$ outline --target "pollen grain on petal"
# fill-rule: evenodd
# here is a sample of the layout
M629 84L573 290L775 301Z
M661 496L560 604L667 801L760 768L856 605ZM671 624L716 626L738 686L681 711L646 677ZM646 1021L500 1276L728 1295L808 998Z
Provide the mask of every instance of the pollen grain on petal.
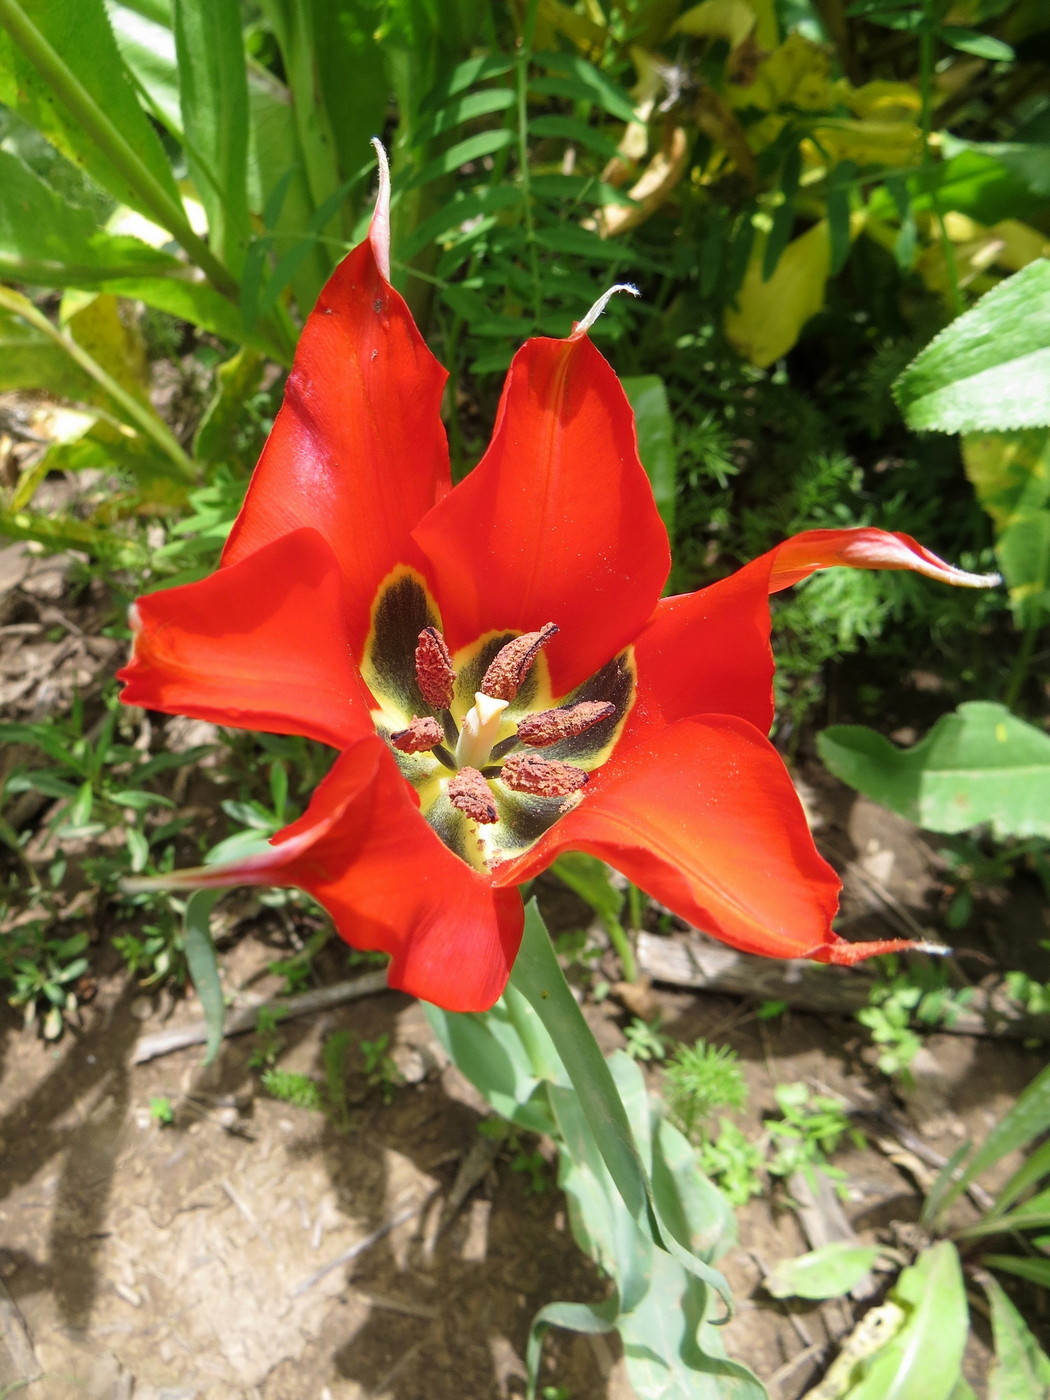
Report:
M433 749L444 737L444 732L437 720L431 717L414 717L407 727L390 735L390 744L401 753L414 754Z
M572 705L530 714L519 722L517 731L519 740L533 747L545 747L566 739L578 736L615 713L616 707L609 701L583 701Z
M485 672L480 688L481 692L495 699L510 701L514 699L542 647L556 635L559 629L555 623L548 623L537 631L525 633L504 645L496 655Z
M450 654L444 638L437 628L429 626L420 631L415 652L415 668L419 688L427 702L437 709L446 710L451 704L454 691L455 675Z
M493 824L499 820L498 810L491 791L482 773L476 768L464 767L448 782L447 795L451 804L470 819L481 824Z
M545 759L535 754L520 754L511 757L504 763L500 778L513 791L547 797L565 797L581 789L588 782L588 773L570 764L554 760Z

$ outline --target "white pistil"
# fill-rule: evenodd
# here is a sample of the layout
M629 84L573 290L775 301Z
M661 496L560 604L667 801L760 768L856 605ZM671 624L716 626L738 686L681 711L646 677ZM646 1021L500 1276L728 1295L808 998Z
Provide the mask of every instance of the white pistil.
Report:
M503 713L507 708L510 701L493 698L481 692L476 692L474 705L464 718L455 753L457 767L482 768L488 761L502 722Z
M594 304L582 320L574 326L570 339L574 340L587 333L605 310L608 303L615 294L626 293L636 298L641 295L638 289L632 284L616 284L603 294Z

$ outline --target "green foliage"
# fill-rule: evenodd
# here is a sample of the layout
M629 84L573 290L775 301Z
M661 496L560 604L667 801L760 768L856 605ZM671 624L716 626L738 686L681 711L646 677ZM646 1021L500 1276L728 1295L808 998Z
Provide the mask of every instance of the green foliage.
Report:
M547 1134L559 1147L561 1185L567 1193L574 1236L610 1278L613 1294L601 1304L551 1303L535 1318L527 1356L531 1395L535 1394L542 1333L551 1324L585 1332L620 1331L632 1387L644 1399L693 1395L702 1375L718 1377L737 1394L760 1400L762 1389L746 1369L726 1360L713 1317L724 1282L710 1265L731 1240L732 1218L718 1193L697 1171L694 1149L649 1102L639 1068L624 1054L605 1062L557 965L545 927L530 904L523 946L504 1000L486 1015L452 1015L427 1006L428 1016L456 1063L496 1111L522 1130Z
M907 422L913 429L934 429L944 432L986 432L1050 426L1050 406L1045 389L1050 369L1050 262L1038 259L988 292L975 307L951 323L914 361L895 384L895 393Z
M948 833L961 832L989 822L996 837L1050 835L1050 816L1044 799L1050 774L1050 736L1012 715L1004 705L987 702L972 702L941 718L922 741L903 751L870 728L837 725L818 736L820 757L837 777L923 827Z
M671 1041L669 1037L660 1032L661 1019L659 1015L649 1022L636 1017L625 1027L626 1052L633 1060L650 1061L664 1059Z
M300 1073L284 1070L271 1066L263 1070L260 1080L263 1090L272 1097L299 1108L321 1112L324 1107L324 1101L320 1085L310 1076Z
M937 963L925 962L898 971L896 959L886 959L886 965L895 969L871 988L868 1005L856 1012L856 1020L868 1029L879 1052L877 1063L880 1070L888 1076L901 1078L904 1083L911 1082L910 1065L921 1045L921 1038L914 1026L932 1028L942 1025L950 1026L972 995L970 988L952 988L944 971Z
M706 1138L705 1121L720 1108L741 1108L747 1100L747 1087L735 1052L727 1046L713 1046L699 1039L691 1046L679 1045L663 1068L663 1085L670 1118L692 1142Z
M854 1350L848 1345L830 1369L845 1400L878 1400L888 1394L956 1397L970 1322L960 1250L966 1254L969 1275L982 1287L991 1305L995 1356L989 1394L1003 1400L1044 1393L1050 1378L1050 1361L989 1270L996 1270L1046 1286L1050 1281L1045 1235L1030 1242L1022 1232L1045 1231L1050 1220L1050 1143L1042 1141L998 1189L976 1223L950 1227L948 1213L958 1196L1010 1153L1028 1149L1050 1129L1050 1070L1042 1071L978 1147L964 1143L935 1179L924 1204L919 1226L935 1241L921 1247L914 1262L900 1273L882 1308L877 1346ZM828 1298L847 1292L881 1253L888 1260L894 1252L834 1245L780 1265L768 1283L776 1297ZM1023 1242L1024 1254L981 1253L983 1241L1000 1237Z

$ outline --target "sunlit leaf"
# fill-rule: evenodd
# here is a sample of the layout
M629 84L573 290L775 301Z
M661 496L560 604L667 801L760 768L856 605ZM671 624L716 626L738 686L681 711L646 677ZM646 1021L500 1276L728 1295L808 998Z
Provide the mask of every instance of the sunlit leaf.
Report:
M1050 736L1016 717L1003 705L992 702L969 702L939 720L926 737L908 749L900 749L876 731L862 726L835 726L818 735L818 749L825 764L839 779L928 830L955 833L988 823L997 837L1050 835L1050 808L1045 800L1050 780Z
M751 363L761 368L767 367L793 347L807 321L823 307L825 287L830 271L830 250L827 220L822 220L786 246L771 277L763 281L762 270L763 253L761 249L751 258L734 306L727 310L724 323L727 337Z
M961 1372L961 1364L969 1329L969 1321L964 1282L958 1254L951 1242L942 1240L922 1253L916 1263L902 1272L889 1297L906 1311L903 1324L888 1343L859 1366L862 1376L844 1395L842 1400L950 1400Z
M673 530L676 493L676 465L674 427L665 384L658 375L625 377L620 381L635 415L640 458L649 476L657 506L670 534Z
M1050 1394L1050 1361L1040 1347L1018 1311L996 1280L981 1271L978 1277L987 1294L991 1309L995 1357L988 1380L988 1400L1045 1400Z
M1037 260L997 286L937 336L908 367L893 386L897 400L910 427L948 432L968 432L1050 426L1050 260Z
M814 1299L837 1297L850 1292L870 1271L880 1254L878 1247L857 1245L839 1240L795 1258L779 1261L765 1279L764 1286L771 1295L778 1298L795 1297Z

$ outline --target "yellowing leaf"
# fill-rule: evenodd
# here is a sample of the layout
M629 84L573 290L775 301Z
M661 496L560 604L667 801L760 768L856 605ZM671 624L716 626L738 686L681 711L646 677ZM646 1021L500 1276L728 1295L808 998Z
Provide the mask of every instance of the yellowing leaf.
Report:
M730 341L751 363L760 368L768 366L794 346L806 321L823 307L825 286L830 270L830 246L827 220L823 220L788 244L768 281L762 281L763 247L758 245L753 253L734 308L727 309L724 321L725 332Z
M671 32L686 34L696 37L720 38L726 40L733 49L743 42L755 27L757 14L745 0L705 0L684 12L673 26Z
M883 121L828 118L813 125L812 145L821 153L823 160L835 164L850 158L859 165L877 164L891 167L906 166L920 159L922 141L920 128L912 121Z
M918 114L921 109L921 96L916 88L906 83L876 80L855 88L843 78L834 84L834 95L858 117L864 120L896 122Z
M753 81L747 85L730 87L727 94L731 106L737 109L752 107L771 112L787 104L809 111L827 111L834 107L834 97L829 79L830 55L824 48L794 32L759 65Z

